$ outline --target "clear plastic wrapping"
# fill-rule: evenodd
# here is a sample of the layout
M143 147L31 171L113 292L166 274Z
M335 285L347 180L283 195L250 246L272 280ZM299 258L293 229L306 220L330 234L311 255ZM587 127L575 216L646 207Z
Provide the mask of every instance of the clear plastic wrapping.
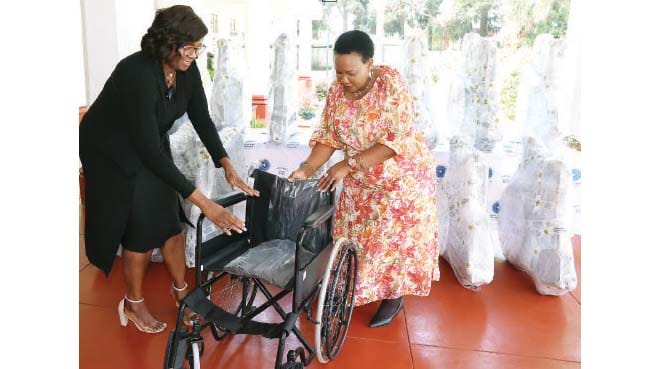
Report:
M225 128L232 127L243 128L247 126L250 119L250 106L249 95L244 84L245 78L245 59L241 48L236 46L234 42L230 39L220 39L217 43L218 49L217 62L213 84L213 88L209 106L212 117L217 129L220 131Z
M475 289L492 281L494 273L494 251L490 233L490 225L487 207L488 167L483 158L483 154L476 150L473 146L457 137L450 139L450 155L447 171L439 189L440 223L440 253L450 264L459 282L466 288Z
M465 35L462 41L463 60L459 72L453 81L450 89L448 111L450 136L462 136L468 144L472 143L479 151L490 152L494 149L496 143L502 138L498 128L497 108L498 94L494 87L496 60L496 48L494 42L475 33L470 33Z
M330 192L320 193L317 186L319 180L290 181L283 177L275 176L274 183L272 188L268 214L269 214L266 234L269 239L286 239L295 240L306 218L316 210L319 206L331 204L333 200ZM325 224L320 227L318 231L308 237L305 241L305 247L311 251L317 251L325 246L324 241L330 233L330 229Z
M568 230L571 222L571 173L568 167L560 160L546 158L541 147L534 138L526 138L525 149L522 160L509 185L504 191L500 200L500 210L498 218L500 240L504 254L507 260L520 269L530 274L533 279L538 292L545 295L561 295L575 288L577 283L571 240Z
M273 64L272 62L271 86L269 94L269 102L270 120L269 127L270 141L276 143L286 143L288 139L296 131L297 101L297 82L295 76L295 62L292 58L294 54L292 53L289 39L286 34L281 34L276 40L273 46L274 51Z
M223 270L233 274L250 276L264 280L278 287L284 288L293 277L295 269L294 265L296 244L292 241L287 239L276 239L263 242L257 246L252 248L226 265Z
M516 107L517 111L516 115L522 120L522 137L534 137L547 153L557 154L564 146L562 140L562 128L559 123L559 108L562 93L560 77L561 71L560 67L565 49L565 40L557 39L548 34L543 34L536 37L533 48L532 61L525 69L521 78Z
M439 131L437 125L437 118L432 114L431 105L431 93L429 83L429 77L430 75L427 63L428 56L425 38L421 33L408 38L403 45L403 56L404 64L403 73L408 83L409 91L414 103L414 121L417 128L423 135L426 143L431 151L438 145L439 137Z

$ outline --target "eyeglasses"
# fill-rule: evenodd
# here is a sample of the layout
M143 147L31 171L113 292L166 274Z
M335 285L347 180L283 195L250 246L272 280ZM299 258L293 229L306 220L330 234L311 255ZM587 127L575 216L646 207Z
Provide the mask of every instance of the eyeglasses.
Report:
M195 47L191 45L189 45L179 48L179 50L180 54L191 58L198 58L201 54L206 48L206 46L202 44L200 47Z

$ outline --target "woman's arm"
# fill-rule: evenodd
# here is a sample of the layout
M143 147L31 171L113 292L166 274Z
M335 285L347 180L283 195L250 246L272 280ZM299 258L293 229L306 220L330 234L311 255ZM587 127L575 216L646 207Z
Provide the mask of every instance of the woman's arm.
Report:
M312 175L324 164L328 161L336 149L317 142L312 149L311 153L303 163L300 168L291 173L288 179L307 179Z
M192 203L199 207L203 214L224 233L230 235L232 230L238 233L241 233L246 230L244 222L229 211L206 197L199 189L195 189L188 198Z
M396 152L387 146L382 144L376 143L370 148L354 156L353 159L355 159L358 168L363 170L383 162L388 159L392 158L396 156Z
M370 148L350 158L346 158L333 166L327 172L319 181L318 186L320 191L333 190L340 181L352 171L357 170L363 170L388 160L396 155L395 151L384 145L376 143Z

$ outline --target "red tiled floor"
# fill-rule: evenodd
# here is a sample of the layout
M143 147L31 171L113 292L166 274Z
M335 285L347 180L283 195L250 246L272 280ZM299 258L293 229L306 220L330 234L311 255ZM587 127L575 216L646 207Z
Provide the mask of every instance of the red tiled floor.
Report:
M539 295L535 290L531 278L504 262L496 263L494 280L490 285L484 286L477 292L470 291L460 286L454 276L449 265L443 260L441 264L442 281L434 284L429 297L408 297L404 298L406 316L411 343L444 347L486 351L576 361L580 361L580 307L572 296L567 294L560 297Z
M355 308L347 339L339 356L331 363L322 365L315 361L308 368L392 368L511 369L580 368L580 280L576 290L561 297L542 296L537 293L530 278L506 263L497 263L494 282L474 293L459 285L448 264L442 261L442 281L434 283L430 297L404 297L404 309L390 326L373 329L366 326L377 308L378 302ZM168 276L163 264L152 263L145 282L145 298L155 316L169 323L166 333L150 335L139 332L132 326L125 328L119 326L116 307L124 292L121 258L117 258L110 277L106 279L102 272L92 265L86 265L81 250L79 293L80 305L79 346L80 368L101 369L109 368L138 369L162 367L167 336L176 319L176 310L169 292ZM202 368L273 368L278 341L252 336L234 336L216 343L207 330L204 334L206 350L202 358ZM299 325L304 334L313 345L313 324L303 318ZM268 310L257 320L273 322L281 321L275 311ZM577 272L580 279L580 251L578 237L574 247ZM293 349L299 343L290 336L286 346ZM289 310L290 298L285 298L281 304ZM188 281L193 282L192 270L188 270ZM263 301L263 297L258 297L256 303Z
M580 368L580 363L548 359L544 359L511 355L477 351L450 349L436 347L412 345L412 350L414 369L434 369L438 368L459 369L575 369Z
M79 291L79 299L81 304L85 304L104 307L109 307L116 306L125 293L125 289L121 258L117 256L111 272L109 278L106 278L104 273L96 267L91 264L80 272ZM144 297L152 312L176 311L174 300L170 294L170 286L169 277L163 263L151 263L145 279ZM187 269L187 280L190 284L194 279L193 269Z
M326 368L331 369L361 369L368 368L391 369L413 369L408 342L392 342L348 337L338 357L334 360L326 364L320 364L315 358L307 368L316 369ZM209 354L202 357L201 363L202 367L211 368L243 368L247 369L258 368L273 368L277 351L277 340L270 340L260 337L239 335L217 343L212 339L204 341L214 341L207 349ZM289 338L287 342L287 350L295 348L298 344L297 340ZM313 345L313 335L310 339Z
M109 308L92 306L81 304L79 312L80 316L79 335L79 357L81 369L114 369L121 368L126 369L130 368L141 369L162 367L164 351L167 341L167 334L145 334L140 332L132 326L125 328L119 325L116 306ZM173 321L176 317L171 313L168 320Z

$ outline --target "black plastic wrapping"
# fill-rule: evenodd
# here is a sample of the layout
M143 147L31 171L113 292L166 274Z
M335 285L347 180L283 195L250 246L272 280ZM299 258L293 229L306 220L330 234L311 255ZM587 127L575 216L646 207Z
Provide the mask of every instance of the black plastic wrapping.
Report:
M295 242L298 235L306 218L321 206L332 204L334 196L333 191L321 192L317 191L318 180L302 180L290 181L286 178L278 176L255 169L253 176L255 180L254 187L260 191L261 196L257 198L251 198L251 213L247 224L251 239L255 244L274 239L287 239ZM303 244L309 251L317 252L327 245L331 240L330 227L325 223L316 231L311 233L303 240Z

